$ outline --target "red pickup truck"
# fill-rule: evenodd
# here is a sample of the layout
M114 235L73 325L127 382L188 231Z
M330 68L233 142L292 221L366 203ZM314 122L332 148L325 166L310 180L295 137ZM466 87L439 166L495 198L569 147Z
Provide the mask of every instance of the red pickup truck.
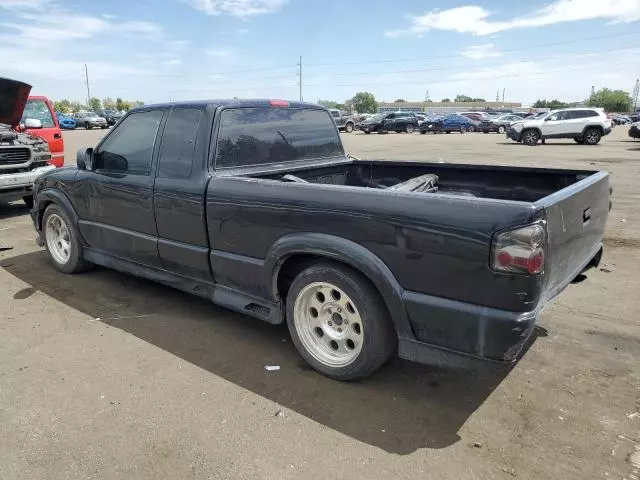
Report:
M24 131L34 136L40 137L48 143L51 156L50 163L59 168L64 165L64 143L61 130L51 102L46 96L29 96L27 100L20 124L19 130ZM41 127L34 128L26 124L26 119L35 119L40 121Z

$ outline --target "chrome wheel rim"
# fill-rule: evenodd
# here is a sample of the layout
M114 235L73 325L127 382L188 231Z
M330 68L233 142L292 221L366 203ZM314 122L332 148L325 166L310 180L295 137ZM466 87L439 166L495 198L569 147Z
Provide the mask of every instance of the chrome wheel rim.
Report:
M47 219L45 229L45 234L48 250L56 262L60 264L65 264L69 261L71 252L71 244L69 230L63 219L58 214L50 214Z
M599 136L598 132L594 131L590 131L587 135L587 141L590 143L594 143L598 140Z
M407 125L406 129L406 133L413 133L414 130L414 126L412 125Z
M466 127L464 126L463 126L460 128L460 132L463 133L467 132L466 131Z
M533 143L537 142L537 135L533 132L529 132L525 135L525 139L526 143Z
M296 332L306 351L322 364L331 367L343 367L352 363L361 352L364 339L364 333L362 320L356 305L344 291L335 285L325 282L315 282L306 286L299 292L294 305L294 324Z
M505 128L506 127L500 126L498 130L500 134L506 133L505 132Z

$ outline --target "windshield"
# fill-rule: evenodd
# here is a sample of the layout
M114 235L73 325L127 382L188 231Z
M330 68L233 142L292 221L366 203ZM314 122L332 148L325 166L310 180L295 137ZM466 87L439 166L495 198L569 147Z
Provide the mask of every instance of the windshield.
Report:
M385 116L387 114L376 114L368 118L368 120L378 121L382 120Z
M44 128L50 127L54 127L55 125L53 118L48 106L44 100L28 100L22 117L21 123L24 123L27 118L40 120Z

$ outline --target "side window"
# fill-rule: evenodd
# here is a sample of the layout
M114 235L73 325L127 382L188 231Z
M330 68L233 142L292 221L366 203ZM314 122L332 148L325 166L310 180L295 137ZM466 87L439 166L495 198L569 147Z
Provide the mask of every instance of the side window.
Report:
M340 117L340 113L336 111L331 111L331 115L335 118L339 118Z
M554 114L553 114L546 119L549 121L553 121L564 120L565 118L565 113L567 112L558 112Z
M151 164L153 149L158 128L163 115L163 111L149 111L131 114L122 121L100 147L95 160L95 168L101 170L112 172L142 175L149 175L151 170Z
M591 110L586 110L584 116L589 118L592 117L599 117L599 115L597 111Z
M202 111L197 109L175 109L172 110L164 128L159 159L159 166L158 177L167 178L190 178L194 156L196 140L202 116Z

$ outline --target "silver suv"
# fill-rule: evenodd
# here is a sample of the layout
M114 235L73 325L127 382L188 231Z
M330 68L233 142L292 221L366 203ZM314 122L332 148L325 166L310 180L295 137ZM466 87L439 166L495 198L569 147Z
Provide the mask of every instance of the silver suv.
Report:
M551 111L545 115L512 123L507 132L507 137L527 145L536 145L541 139L544 144L545 139L563 138L572 139L579 144L596 145L602 137L609 134L612 128L612 123L602 108L588 108L573 108Z

